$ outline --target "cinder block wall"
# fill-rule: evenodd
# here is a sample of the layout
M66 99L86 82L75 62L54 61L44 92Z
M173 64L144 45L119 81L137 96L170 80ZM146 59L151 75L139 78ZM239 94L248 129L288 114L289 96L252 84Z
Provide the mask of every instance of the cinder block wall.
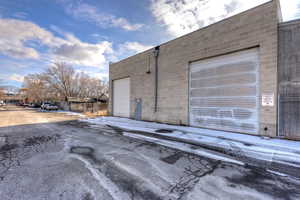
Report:
M277 65L278 43L278 23L281 19L278 1L274 0L260 6L224 20L161 45L158 64L158 111L154 113L155 72L153 48L147 51L110 65L110 86L112 85L112 80L128 77L131 77L131 117L134 117L135 103L135 99L139 98L142 99L142 120L156 121L165 123L176 124L183 124L188 125L188 92L189 62L229 53L253 47L259 46L260 50L260 59L261 63L260 70L260 94L267 93L274 93L275 97L277 96ZM277 116L277 101L274 107L260 107L260 134L265 135L276 136ZM109 111L112 111L112 99L110 98L109 103ZM146 73L150 67L151 74ZM110 87L110 95L112 97L112 88ZM269 131L263 131L266 126Z

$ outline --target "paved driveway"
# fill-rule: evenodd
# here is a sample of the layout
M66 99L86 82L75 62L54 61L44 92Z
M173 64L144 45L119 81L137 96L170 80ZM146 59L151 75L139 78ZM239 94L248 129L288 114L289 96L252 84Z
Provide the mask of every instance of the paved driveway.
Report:
M20 108L13 106L9 106L4 110L0 111L0 200L13 200L17 199L28 200L52 199L89 200L137 200L141 199L154 200L163 199L167 200L180 199L199 200L260 199L264 200L273 199L300 199L300 181L292 177L286 177L274 174L261 169L240 166L213 160L189 154L168 148L122 136L117 131L105 126L101 127L76 121L76 117L58 113L40 112L36 110Z

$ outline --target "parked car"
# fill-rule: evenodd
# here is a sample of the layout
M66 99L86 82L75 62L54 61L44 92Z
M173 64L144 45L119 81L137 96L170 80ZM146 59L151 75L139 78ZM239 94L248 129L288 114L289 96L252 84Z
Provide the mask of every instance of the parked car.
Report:
M50 103L44 103L41 105L41 109L48 110L58 110L58 106L55 105Z
M42 103L41 108L42 109L46 109L46 106L50 104L51 103Z
M58 106L52 104L48 104L46 107L46 110L58 110Z
M0 101L0 106L5 106L5 102L1 100Z
M36 103L32 103L28 106L31 108L40 108L42 106L40 104Z
M23 103L21 102L17 102L16 105L19 106L23 106Z

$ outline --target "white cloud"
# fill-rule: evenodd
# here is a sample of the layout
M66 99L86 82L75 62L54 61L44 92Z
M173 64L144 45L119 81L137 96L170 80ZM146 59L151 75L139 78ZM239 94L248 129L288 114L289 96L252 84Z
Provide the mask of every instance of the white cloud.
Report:
M121 17L117 17L113 15L105 13L99 12L97 8L88 4L84 3L76 5L72 4L71 4L66 8L67 12L76 18L81 20L85 20L95 24L100 27L104 28L115 27L119 27L128 31L134 31L139 29L143 27L143 24L135 24L131 23L126 19Z
M131 51L135 53L139 53L148 49L152 48L154 46L149 45L145 45L138 42L127 42L123 44L121 44L119 48L120 48L125 51Z
M105 54L109 54L112 53L112 44L109 42L105 41L100 43L94 44L85 43L80 41L75 42L73 39L73 42L70 42L62 45L54 50L54 60L58 60L66 62L71 64L78 65L88 66L101 67L107 63L107 60Z
M55 32L59 36L56 36L51 32L31 22L22 20L12 19L0 19L0 54L6 55L14 58L27 59L32 59L45 62L46 63L60 61L76 66L83 66L105 68L108 66L108 61L114 61L136 54L152 47L153 46L146 45L136 42L127 42L119 45L113 50L112 43L104 40L96 43L91 43L83 42L74 35L63 30L56 26L50 26L51 30ZM11 77L16 80L16 76Z
M112 44L107 41L102 41L96 44L86 43L81 41L72 34L64 31L59 28L55 26L51 26L51 29L60 34L65 40L64 44L63 44L58 47L53 49L53 59L63 61L75 65L91 66L98 67L102 67L107 63L106 54L113 54Z
M116 49L115 50L111 49L111 45L110 43L106 43L108 50L106 57L106 61L111 61L115 62L121 59L128 57L146 50L152 48L152 46L148 45L144 45L138 42L125 42L125 43L118 45ZM90 71L87 69L82 68L75 71L79 72L83 72L93 77L100 78L101 80L108 81L108 64L107 62L101 66L104 66L101 71L102 72L95 72L94 70ZM99 58L101 59L97 53L97 57L99 63Z
M83 42L70 33L65 32L57 27L54 26L50 27L63 37L56 37L50 32L42 28L37 25L27 21L11 19L0 19L0 53L11 57L25 59L48 59L48 57L53 61L57 61L57 60L66 62L70 64L79 65L100 67L107 62L105 54L110 54L113 52L111 42L104 41L94 44ZM43 46L48 50L48 54L40 54L35 48L35 46Z
M108 81L108 72L97 72L85 70L80 69L75 71L78 73L84 73L90 76L91 77L100 79L105 82Z
M24 80L24 76L17 74L13 74L7 79L18 82L23 82Z
M39 44L48 46L52 47L61 45L64 41L61 39L54 37L53 34L35 24L31 22L19 20L11 19L0 19L0 51L2 54L16 58L24 58L37 59L39 58L39 54L34 48L29 46L28 43L34 41L39 43Z
M125 42L125 43L118 45L118 47L115 51L110 57L110 60L114 62L115 62L121 59L131 56L149 49L153 47L154 46L149 45L145 45L138 42Z
M281 7L284 21L292 20L300 17L300 0L281 0Z
M206 26L215 22L251 8L263 3L267 2L269 0L221 0L195 0L191 1L185 0L152 0L151 5L151 9L152 13L158 22L165 26L168 32L173 36L180 36L196 30L204 26Z

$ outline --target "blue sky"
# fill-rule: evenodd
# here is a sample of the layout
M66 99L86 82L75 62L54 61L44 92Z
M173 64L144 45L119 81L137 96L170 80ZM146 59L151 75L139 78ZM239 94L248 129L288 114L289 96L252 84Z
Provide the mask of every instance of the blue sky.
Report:
M267 0L152 0L34 0L1 0L0 5L0 78L2 84L7 85L21 86L23 78L26 74L41 72L53 62L62 61L74 66L79 71L83 71L93 76L107 80L108 74L108 64L145 50L154 46L190 32L268 1ZM284 21L300 18L300 0L281 0Z

